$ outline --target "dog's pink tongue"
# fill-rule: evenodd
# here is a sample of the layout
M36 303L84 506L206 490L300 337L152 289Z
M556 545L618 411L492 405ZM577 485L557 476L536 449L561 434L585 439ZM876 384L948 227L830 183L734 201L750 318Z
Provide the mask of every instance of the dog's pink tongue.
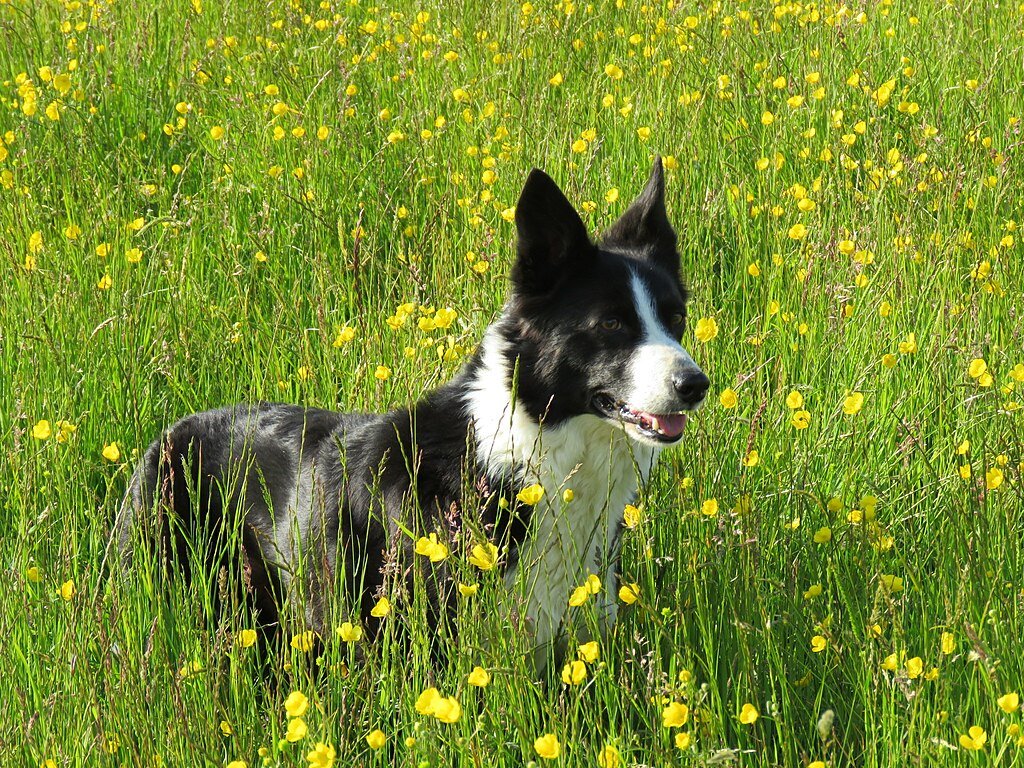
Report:
M652 415L650 419L653 427L669 437L676 437L682 433L686 424L687 418L687 414L668 414L664 415Z

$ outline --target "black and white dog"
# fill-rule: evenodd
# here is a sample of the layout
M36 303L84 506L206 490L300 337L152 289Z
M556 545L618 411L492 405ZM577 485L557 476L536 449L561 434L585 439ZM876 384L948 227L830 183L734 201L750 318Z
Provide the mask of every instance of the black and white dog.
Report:
M382 594L399 603L415 581L424 586L439 620L446 615L453 587L439 549L436 564L414 553L414 541L433 532L455 557L463 557L477 544L495 543L505 583L516 591L542 667L565 619L569 594L593 573L604 585L595 598L604 621L615 618L619 541L624 509L647 479L661 449L680 440L687 418L704 400L710 382L680 343L687 317L675 234L666 216L662 163L658 158L643 193L597 243L591 241L582 220L551 178L537 169L529 174L516 208L518 250L505 307L458 376L411 406L380 414L346 414L285 404L242 405L191 415L171 426L143 455L115 525L114 541L126 557L138 542L154 543L165 566L188 577L199 562L213 573L225 566L243 574L247 602L265 629L277 626L283 605L298 605L308 627L322 632L330 596L341 593L372 635L380 623L370 612ZM518 491L539 483L545 493L534 505L517 500Z

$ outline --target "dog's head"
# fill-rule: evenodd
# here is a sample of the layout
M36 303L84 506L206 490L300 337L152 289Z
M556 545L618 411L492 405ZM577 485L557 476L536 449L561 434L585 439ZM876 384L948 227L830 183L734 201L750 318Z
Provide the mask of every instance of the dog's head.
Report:
M515 210L519 252L511 274L512 292L502 328L510 370L515 370L516 395L533 417L550 425L588 413L621 425L633 439L658 445L672 444L681 437L688 413L701 406L709 386L708 379L680 343L686 327L686 292L679 277L680 263L676 235L667 217L664 199L664 173L658 157L645 188L617 222L593 243L579 215L550 177L536 169L530 172Z

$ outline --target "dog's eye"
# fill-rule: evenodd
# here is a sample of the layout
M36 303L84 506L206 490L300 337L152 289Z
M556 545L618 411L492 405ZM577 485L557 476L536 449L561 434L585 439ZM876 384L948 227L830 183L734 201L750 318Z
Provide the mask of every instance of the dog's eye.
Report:
M670 322L672 326L682 326L685 322L685 316L681 313L673 313L670 318Z
M612 331L618 330L622 327L619 319L613 317L609 317L602 320L600 324L603 330Z

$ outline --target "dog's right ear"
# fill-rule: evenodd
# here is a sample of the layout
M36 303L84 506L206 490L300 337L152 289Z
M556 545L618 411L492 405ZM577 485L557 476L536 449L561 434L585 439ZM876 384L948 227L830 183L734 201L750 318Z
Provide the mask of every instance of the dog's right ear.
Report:
M516 206L515 221L518 234L516 262L511 273L512 283L518 291L526 293L547 293L555 284L568 265L588 255L593 247L581 218L553 180L541 170L533 168L528 177Z

